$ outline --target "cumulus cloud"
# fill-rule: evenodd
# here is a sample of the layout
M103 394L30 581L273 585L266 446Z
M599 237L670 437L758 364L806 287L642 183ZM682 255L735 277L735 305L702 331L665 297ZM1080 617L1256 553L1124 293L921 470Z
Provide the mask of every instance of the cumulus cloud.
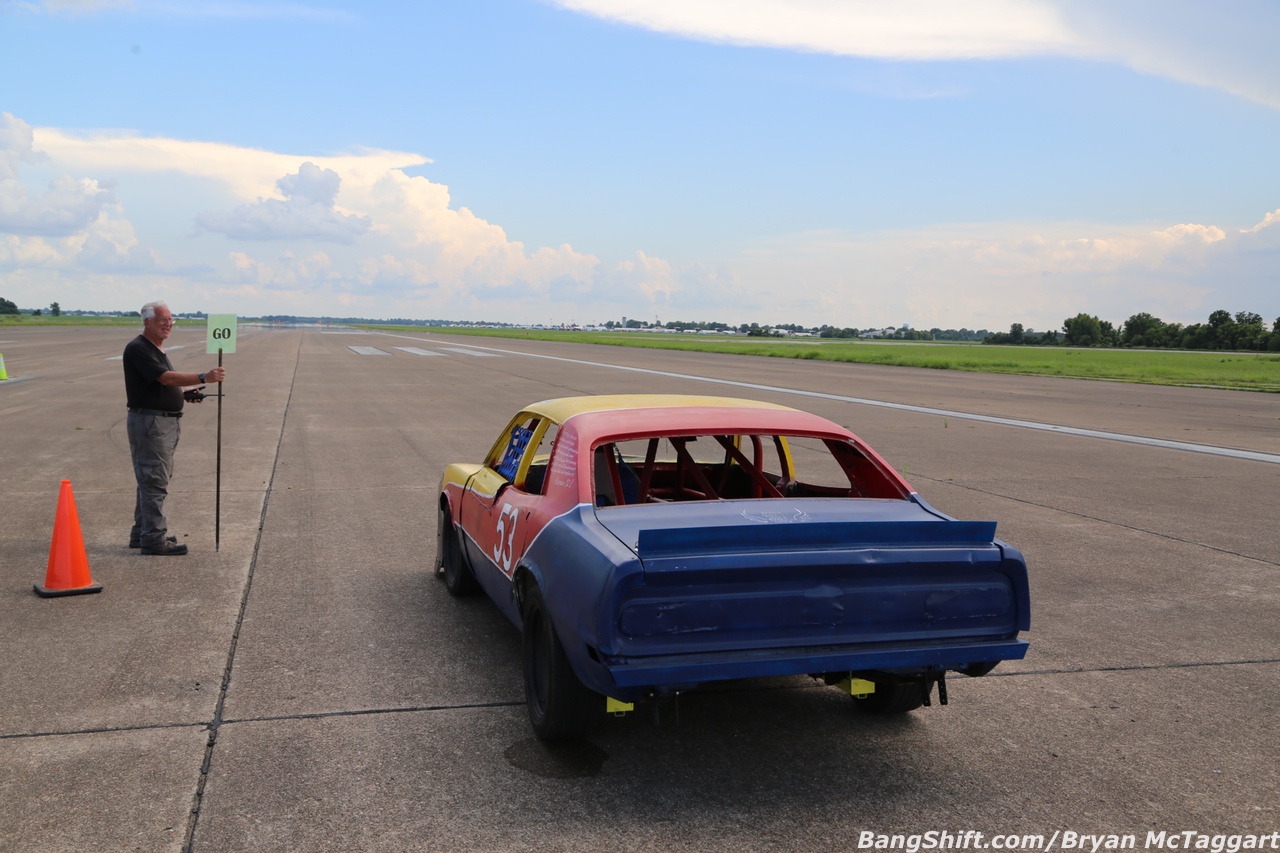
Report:
M1041 330L1058 328L1064 318L1083 311L1117 322L1145 310L1172 322L1201 322L1215 309L1269 311L1275 304L1274 263L1280 237L1280 210L1250 228L1234 229L1185 222L1158 229L1063 223L1038 225L990 223L854 235L831 231L794 235L745 252L740 264L743 288L762 302L779 304L781 282L797 315L822 318L833 325L865 327L908 322L918 328L965 326L1001 330L1016 322Z
M1258 234L1267 229L1267 232L1273 239L1280 238L1280 209L1266 214L1264 218L1252 228L1242 229L1242 233L1249 234Z
M532 248L510 238L502 227L453 202L448 187L404 170L431 162L418 154L370 150L338 155L294 155L208 143L98 132L81 136L43 127L35 132L35 143L56 162L94 173L111 174L130 186L161 177L166 187L182 186L160 224L184 220L197 227L182 248L192 251L222 247L204 259L222 270L217 286L260 305L265 313L332 313L334 300L365 316L487 316L514 320L525 314L543 315L546 300L590 285L601 273L601 260L565 244ZM183 211L182 198L224 200L217 208L205 203L203 212ZM324 252L304 251L307 243L324 243ZM268 239L286 244L280 249L263 250Z
M0 229L0 262L9 283L44 278L89 287L122 281L142 294L167 276L173 287L200 290L204 304L222 303L241 313L271 313L478 318L514 321L644 316L793 322L863 327L896 324L1001 329L1016 321L1037 329L1056 328L1067 317L1084 310L1117 321L1143 310L1171 321L1196 323L1218 308L1272 312L1280 237L1280 210L1243 223L1170 222L1141 228L1090 223L982 223L863 234L827 231L760 239L739 253L674 260L643 249L606 260L567 244L532 247L512 238L502 226L453 201L449 187L406 170L430 161L418 154L371 150L326 156L289 154L201 142L101 133L78 135L0 122L0 167L18 175L47 154L42 170L72 176L59 199L86 197L98 205L46 234ZM110 176L133 207L96 198ZM151 219L142 213L149 185L164 187ZM31 193L22 197L27 223L36 221ZM50 189L47 208L76 212L70 201L59 208ZM25 304L42 304L60 296L27 296ZM85 308L115 308L115 301Z
M243 252L231 252L230 257L235 271L234 276L241 282L275 290L304 289L321 283L341 281L341 277L334 267L334 263L326 252L316 252L302 257L287 249L270 262L258 260Z
M637 251L633 258L619 262L613 269L609 277L609 286L624 291L635 290L642 294L651 305L667 304L679 287L673 276L670 263L660 258L649 257L642 251Z
M100 216L105 208L115 202L110 189L89 178L76 179L66 174L53 179L46 192L34 194L24 185L14 179L0 180L0 232L48 236L66 236L82 231Z
M37 146L33 127L6 112L0 115L0 267L13 271L129 273L152 273L169 274L179 271L162 260L157 252L139 244L132 222L125 218L110 181L59 171L43 192L35 191L23 181L23 170L47 165L62 166Z
M370 229L369 217L356 214L345 214L334 208L341 180L336 171L321 168L310 162L304 162L297 173L287 175L275 183L284 199L259 198L255 203L240 206L229 212L209 212L200 214L196 221L202 228L234 238L250 240L279 240L304 239L349 243Z
M550 0L565 9L673 35L715 42L897 60L999 59L1037 55L1060 56L1121 63L1142 72L1221 89L1275 107L1280 107L1280 55L1274 48L1274 34L1280 30L1280 7L1269 0L1245 0L1232 4L1229 15L1216 6L1191 0L1162 0L1158 2L1115 3L1110 0L976 0L964 3L936 0L885 3L872 0L682 0Z
M38 163L48 158L34 148L34 132L30 125L9 113L0 113L0 180L16 179L20 165Z
M741 289L737 274L730 269L713 267L700 262L691 262L679 265L637 250L633 255L608 266L598 264L579 277L553 281L549 296L553 301L591 307L599 316L677 314L682 317L722 314L728 305L735 312L759 309Z
M46 236L67 236L83 230L100 216L105 209L115 203L110 187L90 178L76 178L64 173L55 177L44 192L34 192L19 179L19 172L25 166L42 163L48 158L34 147L34 135L31 126L7 112L0 115L0 233Z

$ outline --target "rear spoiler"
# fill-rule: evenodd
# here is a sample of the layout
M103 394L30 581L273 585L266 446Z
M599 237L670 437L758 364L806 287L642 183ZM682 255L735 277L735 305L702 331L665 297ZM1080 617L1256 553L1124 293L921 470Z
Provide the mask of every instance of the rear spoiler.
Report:
M637 554L642 559L701 555L793 551L837 550L904 547L909 548L990 547L994 545L996 521L895 521L776 523L711 527L645 529L638 531Z

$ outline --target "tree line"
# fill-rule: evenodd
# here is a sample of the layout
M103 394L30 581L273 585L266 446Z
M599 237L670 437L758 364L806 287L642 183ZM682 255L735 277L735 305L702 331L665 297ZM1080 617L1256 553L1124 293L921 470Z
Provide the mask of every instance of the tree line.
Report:
M10 300L0 297L0 315L18 315L22 312L16 304ZM53 302L49 307L50 314L53 316L60 316L62 312L58 302ZM29 312L32 316L41 316L43 312L42 309L37 308Z
M1081 313L1065 320L1061 332L1032 333L1024 330L1022 324L1012 323L1009 332L988 335L983 342L990 344L1025 345L1052 345L1092 347L1262 351L1280 352L1280 316L1268 328L1260 314L1242 311L1233 315L1224 309L1212 312L1206 322L1187 325L1166 322L1147 312L1134 314L1118 327L1093 315Z
M1135 313L1119 326L1084 312L1064 320L1061 331L1034 332L1015 322L1007 333L982 330L933 328L927 331L903 327L891 330L792 324L761 325L757 323L733 325L715 321L675 321L650 323L634 319L605 322L605 328L660 329L683 331L735 332L749 336L774 336L799 333L829 338L857 338L865 332L878 332L883 339L951 341L981 341L986 344L1091 347L1261 351L1280 352L1280 316L1267 328L1262 316L1254 312L1215 310L1204 323L1189 324L1169 323L1147 312ZM271 314L260 319L292 322L325 320L330 322L369 323L365 318L304 318ZM15 303L0 296L0 315L41 314L42 310L21 311ZM474 325L441 320L396 319L389 322L401 325ZM56 317L64 313L56 301L47 310ZM96 314L104 312L73 311L77 314ZM203 317L202 311L183 315ZM508 326L507 322L481 325Z

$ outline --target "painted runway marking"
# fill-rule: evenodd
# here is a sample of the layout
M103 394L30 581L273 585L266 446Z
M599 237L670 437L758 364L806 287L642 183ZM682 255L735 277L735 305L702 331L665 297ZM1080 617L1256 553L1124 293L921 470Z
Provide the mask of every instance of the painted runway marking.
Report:
M389 355L391 354L375 347L367 346L348 346L348 348L357 354L364 355Z
M443 356L441 352L413 347L395 347L395 349L414 355L425 356Z
M1269 453L1162 439L1158 438L1013 419L818 392L620 365L465 344L461 346L487 350L497 353L543 359L679 379L835 401L993 424L1091 438L1253 461L1280 464L1280 455Z
M107 357L103 360L121 360L123 359L123 355L119 355L115 356Z
M446 351L474 357L499 357L499 353L506 351L484 352L479 352L469 349L465 349L454 347L441 347ZM478 347L477 349L485 350L489 348Z

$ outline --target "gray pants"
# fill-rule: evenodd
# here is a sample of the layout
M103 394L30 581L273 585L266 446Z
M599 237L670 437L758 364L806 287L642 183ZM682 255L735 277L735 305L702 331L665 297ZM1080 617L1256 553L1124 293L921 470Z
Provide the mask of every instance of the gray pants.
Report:
M174 453L180 436L180 419L168 417L130 412L127 419L127 429L137 486L134 522L130 537L130 543L139 543L144 547L162 547L168 530L164 507L173 470Z

